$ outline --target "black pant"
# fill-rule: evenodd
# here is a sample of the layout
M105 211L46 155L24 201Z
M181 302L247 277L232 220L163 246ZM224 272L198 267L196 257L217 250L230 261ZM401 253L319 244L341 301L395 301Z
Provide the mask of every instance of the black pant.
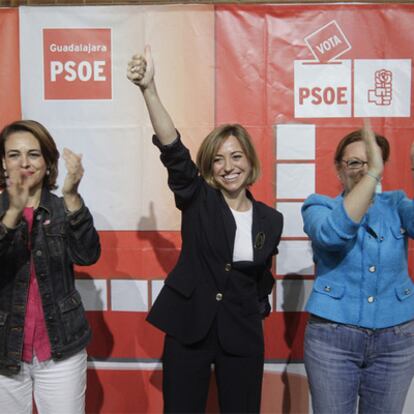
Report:
M163 387L164 413L205 413L211 373L211 364L214 364L217 383L219 405L221 413L260 413L260 405L264 358L263 354L251 356L239 356L226 353L221 346L217 334L216 322L212 328L206 338L194 345L184 345L170 336L165 336L163 359Z

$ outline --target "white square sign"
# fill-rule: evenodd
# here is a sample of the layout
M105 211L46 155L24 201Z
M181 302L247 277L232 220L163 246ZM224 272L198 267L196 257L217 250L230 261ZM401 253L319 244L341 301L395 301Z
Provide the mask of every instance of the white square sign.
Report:
M294 70L294 90L295 118L318 118L341 117L350 117L352 113L352 91L351 60L344 60L326 64L322 64L309 61L295 61Z
M354 61L354 113L355 117L409 117L411 105L411 59L360 59Z

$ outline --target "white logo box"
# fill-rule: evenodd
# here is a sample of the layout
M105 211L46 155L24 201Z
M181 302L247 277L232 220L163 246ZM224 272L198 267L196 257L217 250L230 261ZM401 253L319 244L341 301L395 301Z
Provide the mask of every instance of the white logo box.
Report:
M314 61L294 61L294 92L295 118L365 117L410 117L411 89L411 59L362 59L360 60L343 60L325 64L321 64ZM391 78L384 89L378 84L378 74L382 71L389 73ZM382 94L387 94L387 99L381 99ZM377 99L373 99L376 95Z

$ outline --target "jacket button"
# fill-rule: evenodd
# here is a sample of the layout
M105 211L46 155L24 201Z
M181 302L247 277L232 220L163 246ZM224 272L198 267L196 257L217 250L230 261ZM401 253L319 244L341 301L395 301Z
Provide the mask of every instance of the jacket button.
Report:
M409 295L411 293L411 289L407 288L404 290L404 294L407 295Z
M376 266L372 265L374 266L370 266L369 268L369 272L373 273L374 272L376 271Z
M224 298L223 297L222 293L217 293L216 296L216 301L220 301Z
M329 286L325 286L323 290L326 292L330 292L331 291L331 287Z
M36 252L36 256L38 256L38 257L42 256L42 251L41 250L37 250Z
M11 327L11 331L17 332L21 332L23 330L22 327L16 326L15 327Z
M373 303L375 301L375 297L373 296L369 296L367 299L368 303Z
M229 272L232 268L231 264L230 263L226 263L224 268L226 272Z
M56 359L61 359L63 355L61 354L63 353L56 353Z

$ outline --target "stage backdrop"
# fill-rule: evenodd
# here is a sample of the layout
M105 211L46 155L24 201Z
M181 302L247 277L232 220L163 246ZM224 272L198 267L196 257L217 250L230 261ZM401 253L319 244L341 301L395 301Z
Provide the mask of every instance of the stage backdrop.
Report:
M151 144L152 129L139 91L126 78L126 65L131 55L142 51L146 43L152 46L159 92L193 155L207 132L217 124L236 121L245 125L254 137L263 167L262 177L252 190L256 197L278 208L285 215L285 228L279 254L274 264L275 288L271 296L272 313L265 323L266 357L262 412L307 413L311 411L303 360L304 305L311 289L314 270L309 241L303 232L300 209L304 199L314 191L335 195L340 191L332 161L334 147L344 134L361 126L363 116L370 116L375 130L389 137L393 149L383 182L383 190L401 188L412 196L409 147L414 136L412 113L412 60L414 53L411 31L414 18L414 5L329 5L204 5L81 7L22 7L18 9L0 9L0 127L19 117L37 119L49 128L61 149L67 147L82 154L86 171L80 191L92 211L103 245L101 261L93 267L77 269L77 281L94 333L89 352L87 411L91 413L158 413L162 411L160 359L163 335L144 320L180 250L180 218L174 207L157 149ZM217 412L216 391L212 385L208 411ZM406 404L405 413L414 412L414 388ZM60 184L65 175L61 164ZM410 268L413 254L410 248Z

